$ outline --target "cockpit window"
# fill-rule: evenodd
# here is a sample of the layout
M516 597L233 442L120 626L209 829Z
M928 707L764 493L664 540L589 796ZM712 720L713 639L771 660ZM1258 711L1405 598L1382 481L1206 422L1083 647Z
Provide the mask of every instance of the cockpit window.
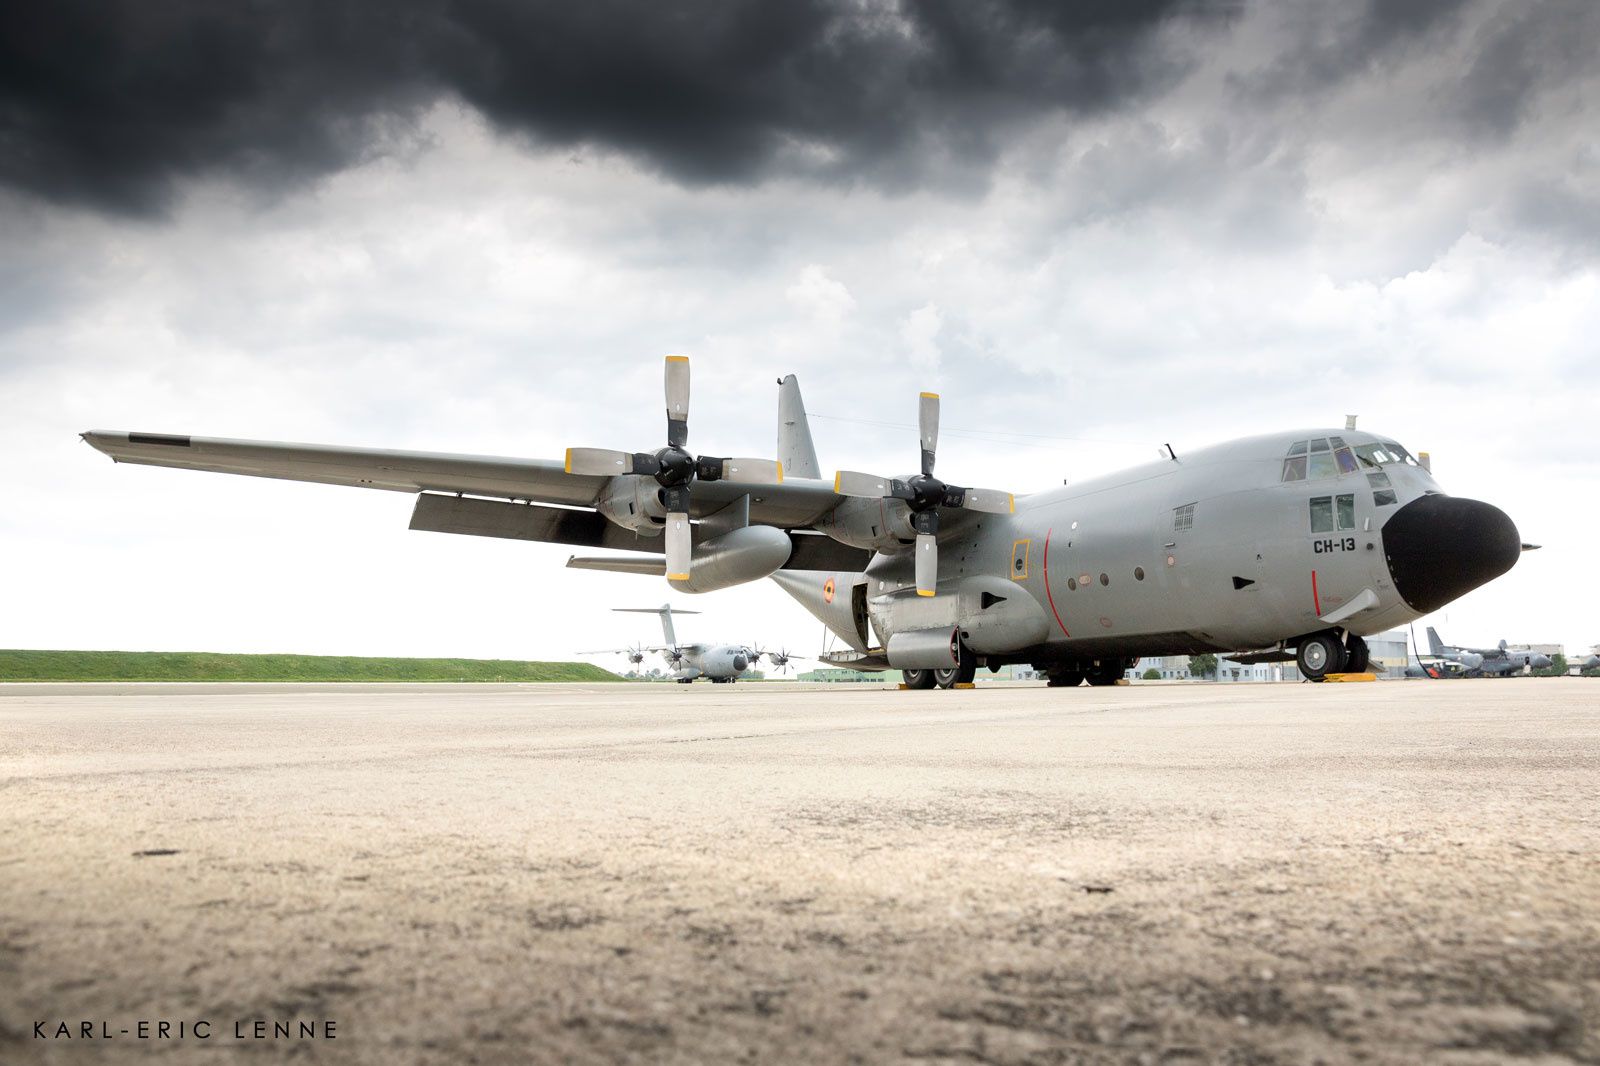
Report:
M1328 452L1325 441L1315 441L1311 443L1313 449L1308 458L1308 478L1312 480L1335 477L1337 472L1332 454ZM1324 445L1321 451L1315 450L1318 443Z
M1302 455L1306 453L1307 449L1307 441L1302 440L1292 444L1288 450L1287 455L1292 456Z
M1305 480L1306 476L1307 460L1303 454L1288 457L1284 459L1281 481L1286 482ZM1304 442L1300 445L1303 449Z
M1320 438L1309 441L1309 450L1314 453L1321 452L1326 452L1330 450L1328 442L1326 438Z
M1383 446L1391 455L1395 457L1395 461L1403 462L1411 466L1419 466L1420 464L1402 447L1396 443L1392 442L1386 442Z
M1415 466L1419 465L1402 447L1392 442L1356 444L1354 451L1362 467L1376 470L1379 466L1400 463Z

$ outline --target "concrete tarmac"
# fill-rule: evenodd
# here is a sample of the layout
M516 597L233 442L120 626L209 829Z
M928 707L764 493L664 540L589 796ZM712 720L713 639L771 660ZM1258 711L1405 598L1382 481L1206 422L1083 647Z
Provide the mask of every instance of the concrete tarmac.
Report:
M0 686L0 1062L216 1062L225 1056L358 1063L554 1062L1371 1063L1600 1062L1600 680L1514 679L1350 685L1153 685L1069 691L1010 687L920 693L753 684L734 686Z

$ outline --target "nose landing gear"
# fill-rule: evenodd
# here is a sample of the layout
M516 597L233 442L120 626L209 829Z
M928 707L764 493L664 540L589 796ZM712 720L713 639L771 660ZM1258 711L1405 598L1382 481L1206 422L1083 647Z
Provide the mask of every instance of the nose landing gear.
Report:
M1321 682L1331 673L1365 673L1370 665L1370 651L1364 639L1352 634L1344 634L1337 630L1330 630L1302 638L1296 651L1296 663L1302 675L1309 681Z

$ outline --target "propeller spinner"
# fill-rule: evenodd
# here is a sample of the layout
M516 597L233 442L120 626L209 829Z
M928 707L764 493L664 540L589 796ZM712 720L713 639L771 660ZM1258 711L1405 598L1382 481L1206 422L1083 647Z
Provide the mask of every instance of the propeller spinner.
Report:
M570 474L605 476L635 474L653 477L661 487L661 499L667 511L665 530L666 577L670 580L688 580L691 569L692 542L689 512L694 481L730 480L754 484L782 483L782 463L763 459L696 456L687 451L690 389L690 368L687 356L667 356L665 362L665 389L667 424L667 445L657 451L636 453L596 448L568 448L564 469Z
M834 489L837 494L854 497L893 499L903 501L910 511L911 525L916 532L915 569L917 591L920 596L933 596L936 590L938 569L938 535L940 509L964 509L990 513L1013 513L1015 506L1012 493L995 490L966 488L947 484L934 476L938 434L940 402L938 394L923 391L919 399L919 422L921 453L921 473L905 480L848 471L836 472Z

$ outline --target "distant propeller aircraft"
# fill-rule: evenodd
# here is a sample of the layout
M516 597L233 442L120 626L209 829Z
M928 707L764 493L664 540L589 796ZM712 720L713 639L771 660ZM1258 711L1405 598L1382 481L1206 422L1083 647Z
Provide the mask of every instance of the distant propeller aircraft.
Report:
M660 618L666 644L647 647L640 645L623 649L608 649L583 654L605 654L620 652L628 655L630 661L637 666L643 661L646 652L659 652L671 667L674 679L686 685L701 677L715 683L733 683L758 662L763 653L747 645L733 644L682 643L678 640L673 621L674 615L697 614L701 612L672 608L668 603L656 608L613 608L615 612L654 614Z
M908 687L952 686L972 679L977 668L1030 663L1056 686L1111 685L1141 656L1218 652L1245 663L1293 659L1310 680L1367 667L1366 635L1411 622L1511 569L1525 548L1510 517L1487 503L1445 495L1426 468L1390 437L1349 429L1282 432L1234 440L1109 475L1026 496L950 485L935 477L940 397L928 392L919 397L920 471L900 479L846 471L822 479L796 378L780 378L777 460L695 456L688 451L689 363L669 356L665 373L667 445L652 453L573 447L562 462L106 431L84 432L86 442L120 462L385 489L418 494L410 528L626 551L633 555L573 556L571 567L663 576L679 592L702 593L771 577L849 647L823 661L860 670L903 669Z
M1541 653L1526 650L1510 649L1503 638L1495 648L1470 648L1445 645L1434 627L1426 628L1431 657L1456 663L1470 676L1508 676L1529 669L1544 669L1552 666L1552 660Z

